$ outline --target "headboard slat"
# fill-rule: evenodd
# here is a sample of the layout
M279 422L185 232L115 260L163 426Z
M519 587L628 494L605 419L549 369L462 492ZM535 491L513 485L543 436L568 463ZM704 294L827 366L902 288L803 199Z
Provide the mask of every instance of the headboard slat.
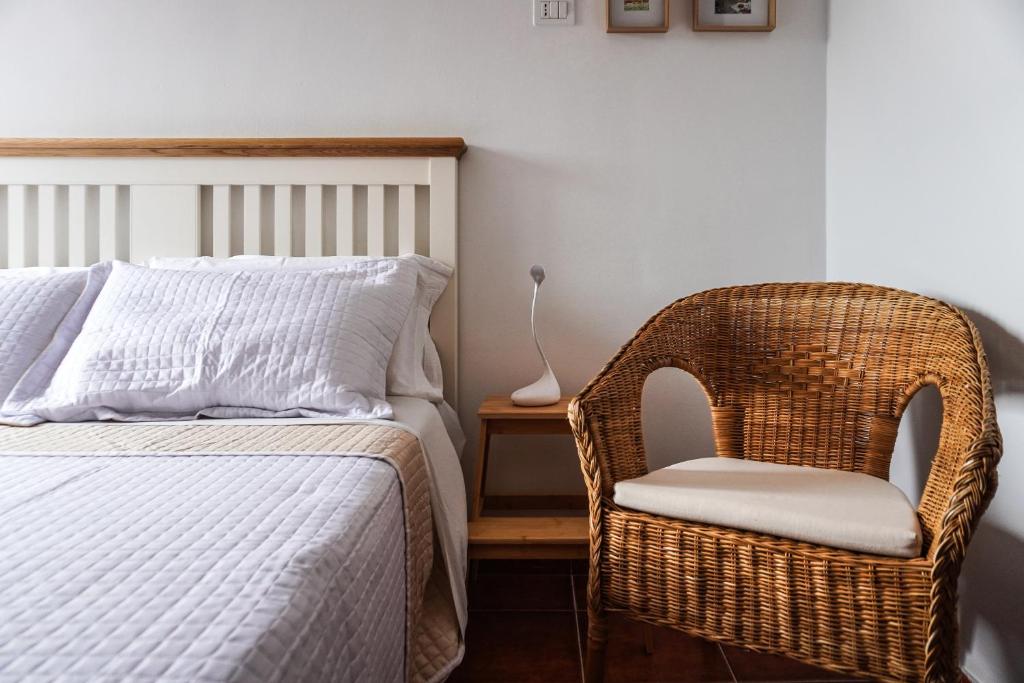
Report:
M385 256L385 212L384 185L369 185L367 189L367 256Z
M261 245L262 223L262 187L258 185L245 185L243 192L243 254L252 255L258 255L262 253Z
M38 251L36 263L41 266L57 266L68 265L68 219L67 186L43 185L38 187Z
M344 256L353 255L355 251L355 235L354 224L355 220L354 189L352 185L338 185L336 189L336 227L337 253Z
M36 186L20 184L8 186L8 244L7 263L10 268L30 267L38 265L38 192Z
M306 185L305 190L305 236L304 255L309 256L324 256L323 239L323 189L321 185Z
M0 185L0 268L7 268L8 237L8 190L6 186Z
M231 245L231 185L218 185L213 187L212 202L212 249L214 257L228 257L232 254Z
M399 229L398 242L398 253L414 253L416 249L416 187L412 185L400 185L398 197L399 207L399 216L398 225Z
M68 189L68 266L84 266L99 260L99 221L98 188L94 186L72 185Z
M274 193L274 233L273 254L279 256L293 256L292 243L292 185L276 185Z
M127 188L116 185L101 185L99 189L99 260L128 259L130 250L129 231L128 223L130 208L130 201Z

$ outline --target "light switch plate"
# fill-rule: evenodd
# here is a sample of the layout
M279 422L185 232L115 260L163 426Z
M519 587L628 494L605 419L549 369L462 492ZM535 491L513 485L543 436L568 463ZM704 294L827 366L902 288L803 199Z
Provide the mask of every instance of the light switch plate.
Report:
M533 22L535 26L558 25L575 25L575 0L531 0L533 4Z

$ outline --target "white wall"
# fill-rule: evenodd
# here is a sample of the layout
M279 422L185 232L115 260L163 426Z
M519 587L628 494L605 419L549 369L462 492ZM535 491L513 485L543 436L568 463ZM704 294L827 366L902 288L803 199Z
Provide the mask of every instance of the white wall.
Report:
M749 281L821 278L824 274L824 100L825 8L813 0L780 1L778 29L768 35L708 35L689 30L686 3L676 4L671 32L658 36L610 36L603 29L602 0L579 0L578 24L571 28L531 27L529 0L390 0L386 2L226 0L48 2L39 0L0 1L0 136L149 136L462 135L470 145L461 174L462 420L475 434L475 407L486 393L511 391L539 375L529 337L530 264L547 266L540 319L544 342L565 391L576 392L649 315L674 298L711 286ZM567 443L554 456L538 455L496 463L498 485L582 493L575 452ZM704 448L711 443L705 405L692 387L659 377L656 395L684 387L683 405L653 415L655 462L676 460L669 436L694 430Z
M1005 441L999 489L968 553L962 585L962 638L966 670L980 682L1024 680L1024 489L1024 290L1021 278L1024 248L1024 3L1014 0L972 2L896 3L880 0L831 2L828 51L827 156L828 278L885 283L939 297L964 308L979 326L991 364L999 421ZM939 405L934 395L911 409L900 432L893 478L918 498L936 440Z

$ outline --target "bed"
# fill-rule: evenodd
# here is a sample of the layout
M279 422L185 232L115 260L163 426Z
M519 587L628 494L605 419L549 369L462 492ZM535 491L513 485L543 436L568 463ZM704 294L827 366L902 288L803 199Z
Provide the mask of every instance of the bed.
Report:
M444 370L444 401L388 396L394 419L292 417L117 423L94 421L0 428L0 675L1 680L431 681L444 679L462 657L465 622L466 512L459 452L463 441L454 414L457 360L456 284L452 280L434 308L430 329ZM154 257L393 255L415 252L455 266L457 161L465 145L457 139L175 140L7 140L0 143L0 261L4 268L79 266L114 258L139 262Z

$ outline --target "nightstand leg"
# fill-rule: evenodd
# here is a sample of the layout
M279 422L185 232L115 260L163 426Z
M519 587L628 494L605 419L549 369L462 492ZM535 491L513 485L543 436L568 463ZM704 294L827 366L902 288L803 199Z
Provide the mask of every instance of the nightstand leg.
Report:
M476 474L473 504L470 519L474 521L480 518L483 508L486 483L486 474L490 437L487 420L481 420L478 444L478 456L476 466Z

